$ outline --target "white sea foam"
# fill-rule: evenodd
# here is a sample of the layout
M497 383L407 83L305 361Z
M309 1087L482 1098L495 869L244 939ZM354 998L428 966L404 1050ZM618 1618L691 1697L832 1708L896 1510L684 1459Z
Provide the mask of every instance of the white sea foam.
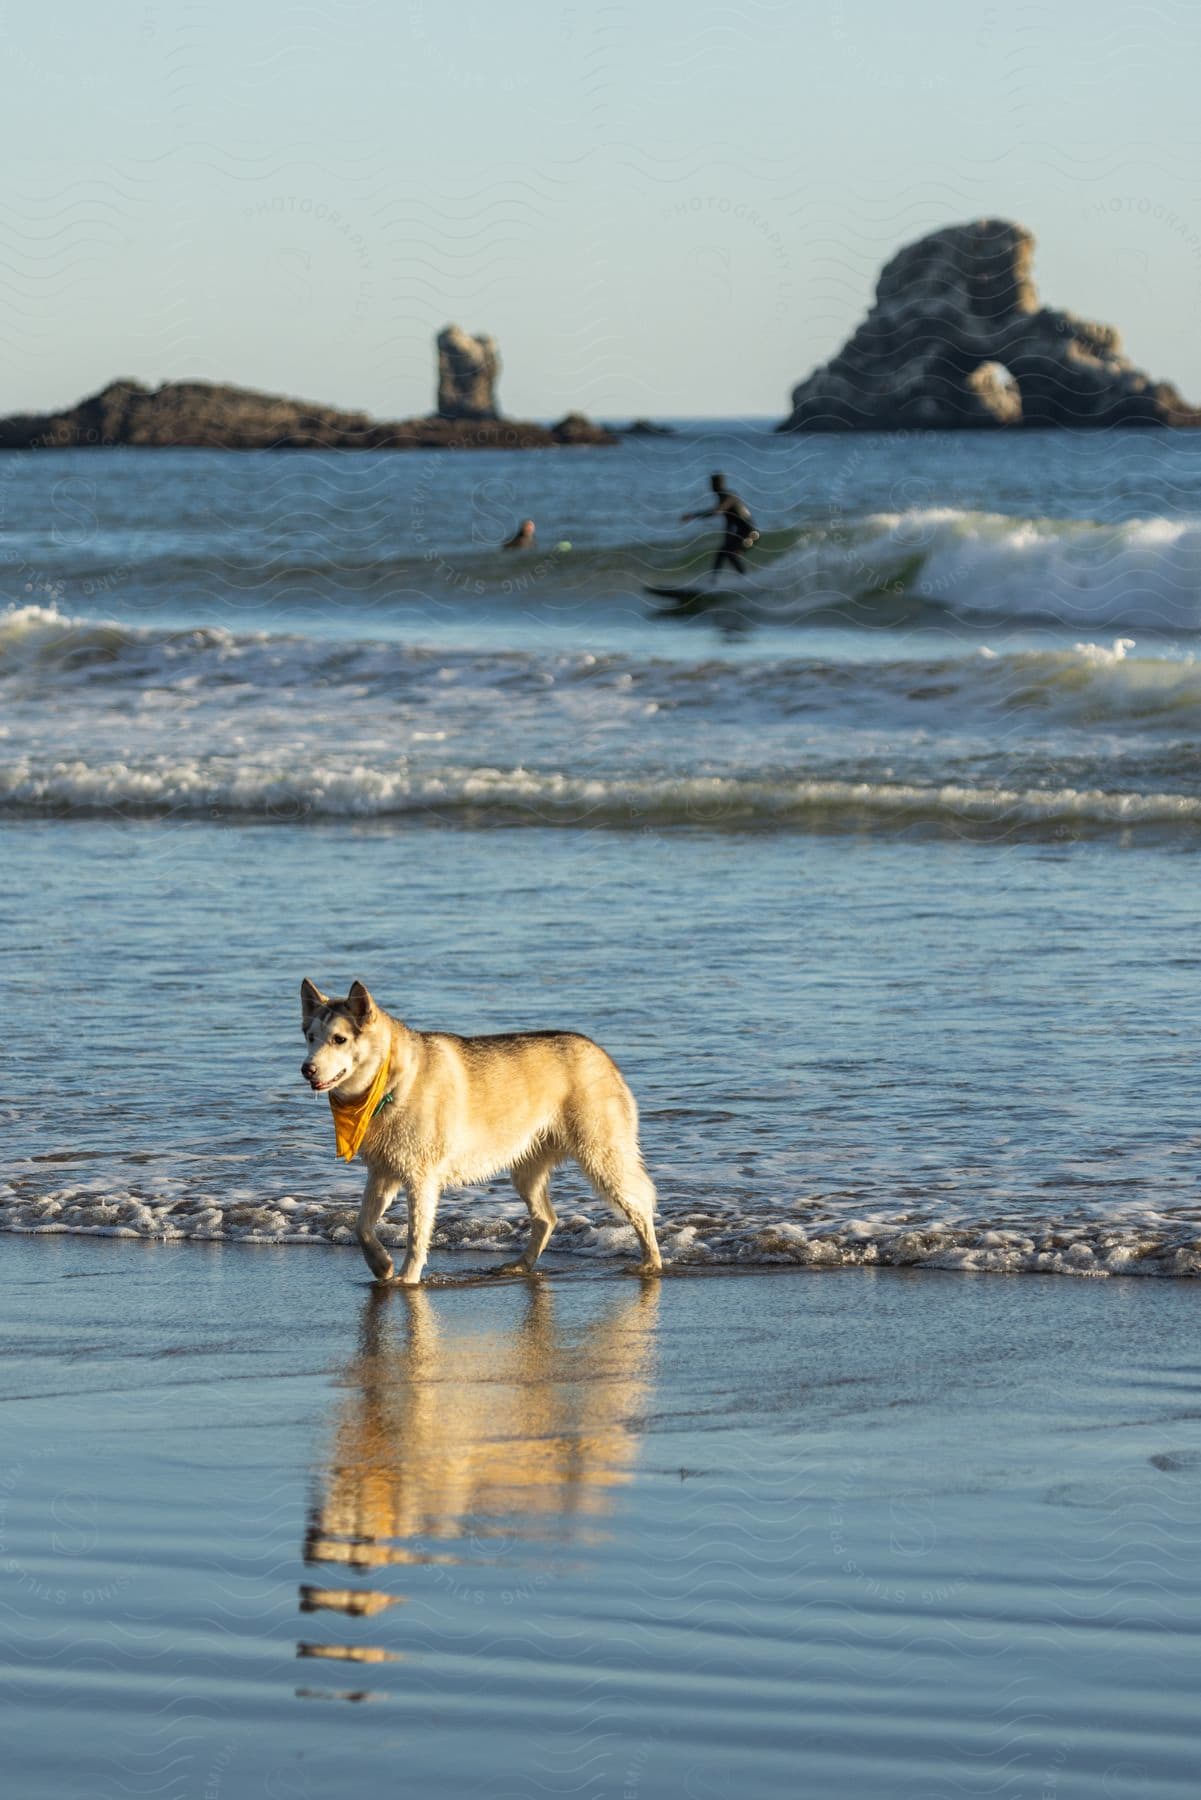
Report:
M932 508L836 519L806 532L763 580L772 590L764 605L782 616L799 616L816 605L911 596L959 616L1190 631L1201 630L1201 520L1156 517L1115 523L1044 517L1029 518L949 508Z
M1193 655L1136 653L1136 639L1117 636L1106 645L1080 640L1071 648L999 652L988 646L961 655L837 662L799 656L733 660L707 654L699 660L585 652L441 652L391 642L313 639L298 635L234 632L213 627L171 632L74 617L40 605L0 613L0 681L8 680L11 696L50 691L63 682L85 692L98 685L105 704L119 704L113 688L126 685L142 699L160 689L224 719L234 704L244 713L248 699L274 706L301 699L317 718L322 699L351 689L356 700L377 693L394 707L410 694L424 702L436 683L440 707L518 706L524 697L541 713L556 706L578 719L591 692L603 708L626 707L645 720L662 710L786 713L861 711L866 703L960 713L966 718L1038 708L1049 722L1077 723L1103 720L1201 724L1201 665ZM425 728L414 735L426 740L437 734Z
M1123 1221L1047 1217L1025 1223L880 1215L817 1225L790 1218L788 1209L748 1208L744 1214L728 1206L718 1211L664 1210L659 1219L660 1240L669 1268L794 1266L812 1269L907 1266L1004 1274L1037 1273L1092 1277L1134 1276L1189 1278L1201 1275L1201 1220L1167 1220L1151 1212ZM0 1230L30 1235L72 1234L149 1240L288 1245L341 1245L357 1249L353 1207L291 1194L171 1197L106 1190L98 1183L21 1195L13 1188L0 1189ZM513 1197L490 1194L474 1198L448 1194L439 1211L433 1248L468 1255L510 1251L528 1229L525 1210ZM554 1241L555 1253L594 1258L628 1258L637 1249L633 1233L602 1210L563 1208ZM394 1217L384 1222L379 1234L391 1247L404 1246L405 1224Z
M704 655L700 660L585 651L432 651L400 643L202 629L177 632L68 617L47 606L26 606L0 617L0 687L5 701L0 808L10 813L278 820L445 818L462 822L837 829L842 824L1002 831L1196 830L1201 805L1193 740L1201 733L1201 664L1190 655L1146 655L1130 636L1047 649L920 654L884 660ZM498 744L520 744L524 761L496 762Z
M713 827L926 823L951 829L978 825L1011 830L1062 826L1102 831L1135 827L1197 828L1201 823L1201 796L1164 792L1128 792L1066 787L1017 789L959 783L940 785L779 777L692 776L594 777L525 768L390 765L310 763L302 767L259 766L231 758L163 758L139 765L19 760L0 766L0 809L58 815L193 816L268 821L482 817L533 825L630 827L698 824Z

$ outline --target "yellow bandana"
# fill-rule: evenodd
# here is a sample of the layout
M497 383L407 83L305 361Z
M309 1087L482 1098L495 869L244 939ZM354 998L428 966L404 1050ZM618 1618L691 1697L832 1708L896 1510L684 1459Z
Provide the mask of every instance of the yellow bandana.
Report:
M331 1091L329 1099L335 1127L336 1155L352 1161L358 1151L372 1119L383 1100L388 1085L390 1058L385 1056L369 1091L359 1098L339 1102Z

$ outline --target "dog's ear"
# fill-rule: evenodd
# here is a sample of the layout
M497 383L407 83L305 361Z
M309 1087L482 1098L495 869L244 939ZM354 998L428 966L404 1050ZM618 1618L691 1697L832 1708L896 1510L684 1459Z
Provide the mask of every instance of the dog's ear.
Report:
M376 1005L371 995L362 983L356 980L351 985L347 999L347 1009L355 1025L361 1030L373 1018L377 1011Z
M310 979L306 978L301 983L302 1021L306 1026L316 1009L328 1003L328 996L321 992Z

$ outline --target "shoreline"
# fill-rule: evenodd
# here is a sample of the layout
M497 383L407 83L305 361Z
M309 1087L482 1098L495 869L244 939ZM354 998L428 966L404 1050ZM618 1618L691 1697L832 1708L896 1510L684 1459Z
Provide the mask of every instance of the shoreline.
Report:
M659 1214L656 1219L665 1256L664 1280L776 1275L828 1275L885 1272L1014 1278L1045 1277L1090 1282L1124 1281L1189 1282L1201 1276L1201 1245L1193 1234L1178 1243L1139 1249L1146 1226L1103 1227L1112 1239L1111 1261L1101 1263L1078 1235L1069 1244L1030 1248L1036 1238L1055 1239L1062 1229L1046 1219L1024 1237L1016 1228L973 1233L928 1225L897 1234L969 1238L967 1245L932 1245L924 1251L872 1243L849 1255L843 1238L834 1233L805 1236L781 1214L780 1226L797 1234L791 1254L768 1250L752 1254L691 1253L671 1259L671 1217ZM337 1220L324 1236L315 1231L272 1236L242 1231L229 1233L143 1230L113 1224L77 1225L0 1223L0 1238L102 1240L162 1249L215 1247L251 1250L327 1249L362 1258L347 1218L358 1209L356 1203L328 1203ZM510 1260L525 1228L514 1204L506 1198L508 1213L467 1203L457 1207L452 1193L439 1210L431 1266L422 1285L443 1288L490 1281L499 1265ZM598 1223L582 1221L577 1214L538 1264L537 1278L600 1278L633 1274L613 1240L633 1233L598 1210ZM403 1250L407 1235L402 1212L386 1219L379 1233L391 1250ZM446 1244L447 1220L476 1235L461 1245ZM561 1242L573 1228L601 1242L580 1241L573 1251ZM468 1257L480 1266L465 1269L454 1265Z
M222 1795L248 1796L301 1767L317 1793L385 1777L398 1756L423 1794L482 1791L775 1798L802 1787L862 1800L990 1791L1001 1776L1078 1800L1103 1792L1175 1799L1190 1792L1201 1534L1194 1502L1201 1434L1179 1346L1195 1321L1194 1289L1172 1282L1143 1302L1131 1284L934 1282L930 1271L865 1272L854 1288L780 1279L638 1282L585 1271L528 1282L465 1282L378 1293L322 1258L135 1260L108 1246L58 1236L52 1245L11 1245L0 1325L7 1451L0 1459L0 1589L13 1668L6 1751L24 1800L153 1773L167 1800L188 1800L218 1770ZM52 1724L69 1707L79 1727L66 1741Z

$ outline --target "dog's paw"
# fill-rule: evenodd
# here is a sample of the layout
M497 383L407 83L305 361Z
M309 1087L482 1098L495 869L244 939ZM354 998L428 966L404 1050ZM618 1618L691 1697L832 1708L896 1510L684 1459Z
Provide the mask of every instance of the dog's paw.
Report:
M533 1273L532 1267L522 1259L498 1266L491 1272L495 1276L525 1276Z
M373 1278L377 1284L386 1285L392 1278L394 1267L392 1260L380 1245L377 1254L367 1254L366 1259Z

